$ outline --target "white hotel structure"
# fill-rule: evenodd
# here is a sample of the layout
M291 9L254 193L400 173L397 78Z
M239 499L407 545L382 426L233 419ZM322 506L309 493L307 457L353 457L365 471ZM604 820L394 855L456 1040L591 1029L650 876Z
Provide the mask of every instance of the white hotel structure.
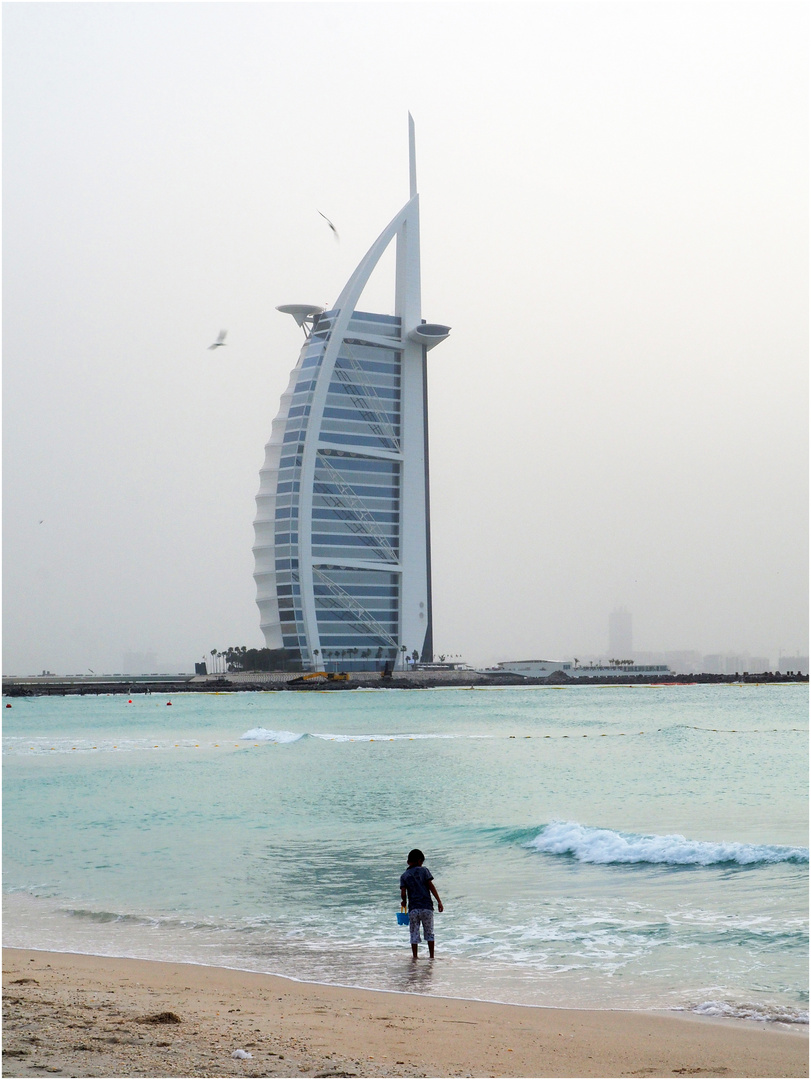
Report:
M331 309L301 304L281 305L278 310L293 315L306 337L266 445L255 519L255 576L261 625L268 648L285 648L305 669L380 670L388 660L401 665L407 655L432 660L431 586L426 364L427 351L446 338L450 327L424 322L421 315L419 220L413 122L409 116L410 198L368 250ZM396 275L392 315L356 310L362 291L386 249L396 243Z

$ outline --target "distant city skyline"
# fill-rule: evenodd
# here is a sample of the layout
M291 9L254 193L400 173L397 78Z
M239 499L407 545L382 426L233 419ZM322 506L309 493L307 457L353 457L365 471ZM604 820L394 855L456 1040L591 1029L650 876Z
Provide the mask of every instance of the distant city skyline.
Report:
M630 659L639 664L665 664L677 673L733 674L747 672L778 671L782 672L797 671L808 674L809 656L800 654L778 654L771 656L760 656L746 651L725 653L719 652L705 654L695 650L685 649L656 652L637 649L627 656L614 657L611 649L600 653L577 652L577 659L583 664L606 662L612 659ZM161 660L153 653L127 653L123 655L120 673L125 674L173 673L183 671L193 672L195 663L206 662L210 671L222 666L207 650L198 657L175 664ZM466 662L474 667L485 666L459 654L441 653L459 662ZM570 656L540 657L536 659L574 660L574 654ZM509 657L504 655L497 662L528 658L524 657ZM56 674L84 674L78 672L56 672ZM116 674L119 670L117 665L115 670L104 674ZM223 653L228 645L214 652ZM35 674L35 672L17 672L16 674Z

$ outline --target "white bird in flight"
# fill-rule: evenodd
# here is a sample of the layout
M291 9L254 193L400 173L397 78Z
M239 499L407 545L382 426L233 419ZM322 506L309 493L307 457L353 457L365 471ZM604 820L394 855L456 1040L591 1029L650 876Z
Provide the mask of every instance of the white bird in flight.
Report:
M322 218L326 221L333 232L336 240L339 242L340 238L337 230L335 226L331 220L319 210L318 212Z
M225 338L227 334L227 330L221 330L218 337L217 341L209 346L207 350L213 350L217 348L225 345Z

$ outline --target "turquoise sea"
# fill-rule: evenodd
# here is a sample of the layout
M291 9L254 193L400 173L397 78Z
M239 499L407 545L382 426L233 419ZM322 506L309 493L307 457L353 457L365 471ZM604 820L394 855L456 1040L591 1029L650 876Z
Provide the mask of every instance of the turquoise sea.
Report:
M531 1004L580 1007L685 1010L783 1023L808 1023L808 687L792 684L338 691L116 696L9 699L3 717L4 945L182 961L275 973L327 983ZM395 922L405 854L420 846L447 910L437 917L437 961L411 964L407 931Z

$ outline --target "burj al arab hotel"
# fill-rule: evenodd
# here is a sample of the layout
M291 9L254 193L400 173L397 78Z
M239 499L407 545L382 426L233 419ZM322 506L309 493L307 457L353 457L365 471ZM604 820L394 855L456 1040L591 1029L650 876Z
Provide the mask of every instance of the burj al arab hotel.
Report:
M330 310L307 304L281 305L278 310L294 317L306 336L266 445L255 519L255 576L261 626L268 649L283 648L308 671L336 666L348 671L379 670L388 662L401 663L406 655L432 660L432 632L426 362L428 351L449 336L449 327L421 319L419 220L413 120L409 117L410 198L372 244ZM357 310L363 289L386 249L396 243L396 266L392 315Z

